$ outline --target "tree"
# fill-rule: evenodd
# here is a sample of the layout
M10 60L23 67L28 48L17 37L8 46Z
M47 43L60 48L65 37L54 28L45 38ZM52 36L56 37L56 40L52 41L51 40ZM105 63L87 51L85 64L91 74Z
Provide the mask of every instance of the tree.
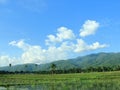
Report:
M57 64L52 63L51 66L51 70L53 75L57 66L55 65Z
M9 64L9 67L13 66L11 65L13 64Z
M36 67L39 65L35 64L35 68Z
M25 71L26 73L28 69L28 65L26 63L25 67Z
M37 69L38 65L36 63L35 65L35 69L37 72Z
M10 69L9 67L9 72L13 71L12 70L11 66L12 68L12 64L10 63L9 65Z

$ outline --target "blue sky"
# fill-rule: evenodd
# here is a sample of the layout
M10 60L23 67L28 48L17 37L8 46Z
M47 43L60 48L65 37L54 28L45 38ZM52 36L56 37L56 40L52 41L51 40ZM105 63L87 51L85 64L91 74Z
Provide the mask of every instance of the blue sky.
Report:
M71 58L92 53L105 52L119 52L120 50L119 36L120 30L119 31L120 21L120 17L119 19L120 13L119 11L120 7L120 1L118 0L102 0L98 1L94 0L55 0L0 0L0 56L0 66L10 65L8 64L10 63L15 64L32 63L36 63L40 64L42 63L46 63L58 60Z

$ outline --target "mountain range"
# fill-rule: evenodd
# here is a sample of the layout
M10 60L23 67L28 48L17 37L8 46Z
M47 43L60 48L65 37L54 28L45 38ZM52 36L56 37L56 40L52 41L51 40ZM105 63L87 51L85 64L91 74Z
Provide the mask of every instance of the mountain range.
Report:
M91 67L106 66L111 66L120 65L120 53L98 53L96 54L92 54L84 56L82 56L75 58L66 60L62 60L56 61L49 63L43 64L37 65L39 64L25 64L12 66L0 67L0 71L46 71L50 70L50 67L52 63L53 63L58 67L55 69L62 70L67 70L73 68L83 68L81 69L89 67L93 66Z

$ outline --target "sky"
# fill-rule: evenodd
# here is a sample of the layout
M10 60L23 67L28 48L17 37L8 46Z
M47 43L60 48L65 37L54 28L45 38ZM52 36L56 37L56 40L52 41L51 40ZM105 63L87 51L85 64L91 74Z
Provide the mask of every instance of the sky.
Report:
M59 60L64 60L93 53L106 52L120 52L120 45L119 41L120 35L119 36L120 30L120 17L119 19L120 13L119 11L120 7L120 1L118 0L63 0L0 0L0 66L8 66L10 62L12 65L29 63L33 63L42 64L51 62Z

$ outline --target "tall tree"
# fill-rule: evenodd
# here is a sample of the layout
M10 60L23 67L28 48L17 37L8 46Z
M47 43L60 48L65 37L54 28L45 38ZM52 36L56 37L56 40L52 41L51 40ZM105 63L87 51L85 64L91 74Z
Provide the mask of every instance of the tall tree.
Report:
M13 65L10 63L9 66L10 67Z
M57 66L55 65L57 64L52 63L51 66L51 70L53 75Z
M25 68L25 72L29 71L28 70L28 65L26 63Z
M35 70L37 71L38 66L39 65L35 64Z

